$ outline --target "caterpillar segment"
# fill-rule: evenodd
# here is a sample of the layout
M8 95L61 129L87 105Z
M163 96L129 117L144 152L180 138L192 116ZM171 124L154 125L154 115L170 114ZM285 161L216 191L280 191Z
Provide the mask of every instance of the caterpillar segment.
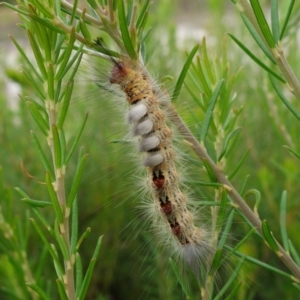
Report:
M114 66L111 72L110 81L113 84L118 84L123 92L126 94L126 99L130 107L127 117L128 123L132 125L132 129L133 135L139 137L138 147L139 151L143 153L143 163L146 169L156 212L159 216L159 223L164 225L163 230L167 229L167 232L172 236L168 239L173 239L172 244L176 247L182 257L194 268L195 259L199 261L199 256L203 256L202 252L208 249L207 236L207 231L194 225L195 222L193 213L188 209L187 198L183 190L181 192L179 176L176 167L176 154L172 145L172 133L166 122L166 118L165 114L161 108L151 85L150 80L147 80L141 71L136 69L126 62L118 62Z

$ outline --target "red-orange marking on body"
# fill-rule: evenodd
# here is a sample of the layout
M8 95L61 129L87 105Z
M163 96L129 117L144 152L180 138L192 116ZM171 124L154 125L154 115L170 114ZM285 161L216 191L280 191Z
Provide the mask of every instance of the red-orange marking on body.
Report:
M174 234L177 235L180 233L180 225L177 223L173 224L171 224L171 227Z
M126 69L124 65L124 63L120 62L121 63L116 63L113 67L111 71L110 79L110 83L115 84L120 84L124 79L127 75L127 73Z
M163 177L159 177L154 179L153 178L153 183L157 189L161 189L164 185L165 181L165 178Z
M165 202L167 203L162 203L161 206L162 211L166 214L170 214L172 211L172 203L170 202Z

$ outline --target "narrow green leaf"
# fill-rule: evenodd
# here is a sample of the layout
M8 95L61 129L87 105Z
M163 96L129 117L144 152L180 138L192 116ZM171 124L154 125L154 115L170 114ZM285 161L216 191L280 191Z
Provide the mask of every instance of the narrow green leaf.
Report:
M77 253L79 249L81 244L86 237L88 236L91 231L90 227L89 229L88 227L80 237L76 245L76 251Z
M75 287L76 293L76 299L78 299L78 295L82 284L83 278L83 269L81 259L79 253L76 253L75 272L76 288Z
M55 97L54 77L54 72L53 65L52 63L48 63L47 66L47 75L48 79L47 84L48 82L47 86L48 98L50 101L54 101Z
M112 0L113 4L113 10L116 11L118 4L118 0ZM109 0L110 2L112 1L110 0ZM105 1L107 0L103 0Z
M71 224L71 247L70 245L72 255L75 255L76 251L76 247L78 236L78 209L77 198L76 196L73 202L71 213L72 213Z
M37 41L41 49L43 49L45 56L45 61L50 61L50 57L49 55L51 52L51 48L49 42L49 36L45 26L40 26L40 24L39 23L32 20L31 19L30 25L31 25L30 29L31 31L37 39ZM29 14L32 15L36 14L35 8L28 4Z
M234 136L240 132L241 128L239 127L235 129L230 132L226 137L223 144L221 152L218 158L218 161L220 161L226 153L228 146L229 142Z
M206 169L208 175L212 183L216 183L218 182L216 177L211 167L207 161L207 159L206 161L204 158L203 163Z
M212 84L215 84L215 77L211 68L211 64L212 65L209 60L208 53L207 55L206 40L204 36L202 40L202 44L201 46L203 59L205 66L205 68L207 72L209 79Z
M38 104L40 103L34 100L35 99L29 98L27 95L24 99L22 96L20 96L23 101L25 102L26 100L27 99L32 102L35 106L41 113L45 118L48 125L48 114L46 110L44 105Z
M255 264L259 266L269 270L273 272L281 275L290 279L291 280L293 280L293 275L290 274L282 271L261 261L256 259L249 256L246 256L242 253L238 251L235 251L235 255L237 255L237 256L245 259L245 260ZM228 246L224 246L227 247L225 248L230 250L231 248Z
M279 26L278 9L278 0L271 0L271 22L273 37L276 45L277 44L278 44L280 32Z
M72 81L76 74L80 65L81 60L83 55L82 51L83 47L83 44L81 44L77 51L70 61L64 70L63 74L60 76L64 77L66 74L68 72L75 62L77 60L76 64L75 65L72 70L72 72L69 78L69 81Z
M62 19L66 16L61 14L63 13L62 12L61 1L49 0L48 0L49 2L49 6L53 8L54 8L56 16L61 19Z
M41 299L46 300L51 300L51 298L49 298L46 294L37 284L33 283L27 283L25 284L38 294L41 298Z
M258 0L250 0L251 5L254 13L255 15L260 28L270 48L275 48L275 43L273 37L266 19L259 2Z
M278 249L278 245L271 231L270 231L266 220L263 220L262 223L262 229L263 235L266 241L273 251L277 252L279 248Z
M237 299L237 293L242 284L242 283L243 282L239 281L230 292L230 293L226 298L225 300L228 300Z
M49 37L50 43L50 48L51 46L50 50L52 51L51 58L51 62L52 61L54 65L56 61L52 58L55 56L55 53L53 57L52 55L55 51L55 48L59 39L59 37L62 35L59 35L56 31L48 30L50 38Z
M47 19L42 18L35 15L30 15L30 18L37 22L38 22L42 25L58 33L66 35L65 31L54 25Z
M222 235L220 239L219 240L218 244L218 248L223 248L226 243L226 241L229 235L229 233L231 229L232 224L235 212L236 211L232 209L231 212L230 212L226 222L226 225L222 233Z
M223 224L225 220L225 214L227 210L228 199L227 198L227 190L224 188L222 188L221 191L220 208L218 214L217 223L217 227L219 230L221 229ZM228 217L227 220L229 219Z
M299 121L300 119L300 115L292 105L289 100L285 98L285 97L281 91L281 90L278 86L273 77L269 73L269 78L272 85L277 94L282 101L283 103L291 112Z
M206 136L211 122L214 109L216 103L220 92L224 82L224 79L221 79L215 89L210 100L209 99L209 104L207 108L202 126L200 138L201 141L205 141L204 140Z
M44 79L47 80L47 73L46 69L44 65L44 60L38 45L37 44L34 37L30 31L31 30L27 30L27 33L35 58L40 71Z
M288 149L289 153L290 152L294 155L299 159L300 159L300 154L294 151L294 150L287 146L282 146L287 149Z
M246 175L245 179L243 180L242 185L240 189L239 194L242 195L243 194L247 183L250 176L251 175Z
M62 105L62 109L61 107L60 114L58 120L57 127L60 131L61 130L64 124L65 118L67 114L73 90L74 82L74 80L71 80L73 81L67 83L65 91L64 99Z
M66 36L67 35L59 34L58 33L58 37L54 48L54 61L56 65L60 63L63 59L64 58L61 54L61 49L63 49L63 44L65 40Z
M55 222L54 231L55 238L59 246L59 249L62 255L65 262L68 261L70 261L70 253L65 241L63 238L63 236L61 234L61 228L56 220Z
M10 34L9 36L16 47L23 58L27 64L31 72L33 72L38 80L41 82L43 82L44 81L40 75L36 70L36 69L30 61L22 48L17 42Z
M61 151L61 161L63 162L65 160L66 148L66 141L65 134L63 129L60 130L60 136L59 134L60 139Z
M255 196L255 202L254 209L253 209L255 214L258 216L258 208L261 200L261 196L260 192L256 189L251 189L249 190L245 193L244 198L245 198L250 195L251 195L251 194Z
M33 211L40 221L44 226L48 232L53 236L51 237L55 237L55 234L53 229L48 222L45 217L41 214L39 210L35 208L32 209Z
M18 187L13 188L24 198L30 198L23 190Z
M118 0L118 15L120 30L122 35L122 39L124 43L124 45L130 57L134 60L136 59L137 55L131 40L129 31L127 25L126 17L125 12L124 1L122 0Z
M63 223L63 216L61 207L58 200L57 195L54 189L52 184L51 179L49 172L46 172L46 183L51 200L56 216L59 221L59 223Z
M200 186L207 186L217 188L224 187L224 185L220 183L207 182L196 180L191 180L193 179L189 180L189 183L194 183Z
M11 5L10 3L6 2L1 2L2 5L4 5L9 8L21 14L22 15L29 16L27 11L25 10L20 9L19 6Z
M295 261L298 266L300 267L300 257L292 243L291 240L288 240L289 244L289 247L291 255Z
M85 126L87 120L88 114L87 114L81 127L77 136L77 137L74 142L68 155L65 161L64 165L67 165L77 145L82 133Z
M79 24L80 24L80 28L81 32L85 38L89 43L92 43L92 38L89 30L86 25L84 20L80 19Z
M273 76L283 83L287 83L286 82L284 79L274 72L257 58L251 51L249 51L247 47L245 47L243 43L242 43L235 37L231 34L228 33L228 34L239 47L255 62L260 66L266 71Z
M56 169L60 169L62 166L62 156L60 140L59 133L56 126L53 123L52 128L52 130L54 146L55 165Z
M147 11L143 19L139 29L138 30L137 36L138 38L140 51L144 58L145 58L144 61L147 62L146 58L147 56L146 49L146 45L145 41L149 35L151 31L152 28L151 27L147 29L148 30L144 33L145 26L147 22L149 14L149 11Z
M46 171L48 171L50 174L53 181L55 177L53 170L42 148L37 137L33 131L31 131L31 132L35 146L36 148L42 163Z
M97 9L97 5L95 1L96 0L87 0L87 1L89 4L93 9Z
M188 56L188 57L183 67L176 83L174 91L172 96L171 99L172 102L176 101L176 100L178 97L183 84L187 73L189 69L193 59L199 47L199 44L198 44L194 46L194 47Z
M228 179L230 179L231 180L237 173L240 169L244 162L250 150L250 148L248 148L244 154L240 161L237 165L237 166L234 170L228 177Z
M55 76L55 80L60 80L64 77L62 75L66 73L64 71L70 59L72 53L73 47L75 40L75 29L73 26L71 32L69 41L67 47L63 52L61 55L62 55L63 59L59 66L59 68Z
M280 217L279 221L281 234L283 245L284 248L287 253L289 253L288 234L287 235L286 220L286 213L287 193L286 191L283 191L280 204Z
M218 294L214 299L214 300L218 300L223 299L223 297L226 292L232 284L237 276L238 276L240 270L244 262L245 259L246 258L242 257L237 266L233 271L232 274Z
M44 91L42 90L43 86L41 86L41 84L37 79L32 76L34 74L25 66L23 66L21 74L22 72L25 75L29 82L33 87L36 91L41 100L44 101L46 98ZM22 95L19 95L21 99L23 99Z
M150 4L150 0L146 0L144 6L142 8L139 16L136 23L136 28L139 29L142 24L145 17L145 15L149 8Z
M213 276L216 272L220 266L220 262L222 257L222 253L223 249L222 248L218 248L215 252L215 253L211 266L209 273L209 276Z
M64 272L62 266L61 266L57 255L51 246L47 239L38 225L33 218L31 221L35 228L42 240L44 244L47 248L48 251L52 257L58 268L60 273L63 274L64 274Z
M192 62L190 70L192 71L187 73L189 74L188 75L191 80L190 84L193 84L193 90L196 90L199 95L200 92L200 96L197 97L199 97L203 96L203 99L201 99L203 103L204 103L208 102L203 100L207 99L207 97L211 97L212 92L207 82L205 77L204 72L201 61L199 56L196 56L196 63Z
M115 140L109 140L109 143L113 143L120 144L118 143L123 144L132 144L133 142L132 140L128 139L117 139Z
M187 285L186 284L186 280L183 279L178 267L172 258L169 258L169 264L171 265L173 272L174 272L177 279L187 299L189 299L189 289Z
M69 23L69 25L73 24L74 19L75 20L78 4L78 0L75 0L73 4L71 16Z
M82 283L78 297L79 300L83 300L84 299L90 283L92 276L93 271L95 266L96 260L98 256L101 247L102 241L102 235L98 240L93 256L91 260L83 281Z
M285 18L284 23L282 27L282 29L280 33L280 38L278 39L282 40L283 37L287 26L290 19L291 14L293 9L294 3L295 5L295 0L291 0L290 3L287 13Z
M84 166L88 155L86 153L81 159L78 165L72 187L67 200L67 207L71 207L76 196L80 182L82 175Z
M34 103L35 102L27 101L26 100L26 105L29 111L39 128L46 137L48 136L49 132L49 126L48 124L39 111L36 107Z
M185 87L188 92L197 105L198 105L204 112L205 108L203 104L199 99L201 97L196 96L193 92L191 88L187 85L185 83Z
M54 260L54 267L57 275L59 279L63 280L63 276L66 274L63 272L61 272L60 262L59 264L58 262ZM58 257L58 253L56 248L55 245L56 244L51 244L52 251L54 252L57 257ZM54 234L54 238L56 238L55 233Z
M44 1L36 0L31 0L34 6L36 6L40 11L41 12L48 18L51 19L55 18L55 14L51 7L47 6L46 8L43 4L45 3ZM30 6L32 5L30 4L29 4ZM34 12L34 7L33 10Z
M62 282L60 279L56 279L56 283L58 288L59 295L61 300L69 300L69 299L66 293L64 284Z
M128 5L127 4L128 10L128 14L127 12L126 21L128 27L130 25L131 17L132 19L133 5L133 0L131 0L127 1Z
M269 49L261 38L259 34L257 32L255 28L249 20L244 14L241 14L242 20L243 18L244 23L253 37L256 42L264 53L269 59L272 63L276 65L276 62L272 54Z
M47 201L36 200L28 198L24 198L20 200L28 204L33 207L40 207L44 208L42 207L52 206L52 203Z

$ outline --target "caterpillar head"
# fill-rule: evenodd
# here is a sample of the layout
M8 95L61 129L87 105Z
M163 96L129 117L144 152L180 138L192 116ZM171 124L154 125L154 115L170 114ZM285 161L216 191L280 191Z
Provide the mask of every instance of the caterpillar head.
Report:
M125 64L125 63L121 61L115 63L111 71L110 78L110 83L115 84L120 84L127 78L128 74L128 68Z

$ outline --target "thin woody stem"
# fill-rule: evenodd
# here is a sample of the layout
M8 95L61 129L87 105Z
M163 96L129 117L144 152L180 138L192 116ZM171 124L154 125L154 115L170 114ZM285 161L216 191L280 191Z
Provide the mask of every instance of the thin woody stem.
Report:
M193 149L198 156L201 160L205 160L209 164L213 171L219 183L222 183L227 188L228 194L236 206L234 207L240 210L246 217L256 229L263 238L262 223L258 216L253 212L225 175L214 162L210 157L205 149L198 141L183 121L174 108L170 103L167 108L170 116L171 121L172 121L179 131L189 143L191 143ZM279 249L276 253L277 255L294 275L297 278L293 278L293 280L300 283L300 268L293 260L280 244L277 242L278 247Z
M96 26L102 27L102 23L101 21L96 19L88 14L85 14L85 19L87 20ZM73 4L70 3L66 1L62 0L61 3L62 6L68 9L73 10ZM83 11L78 8L76 10L78 16L81 16L83 12Z
M287 86L293 95L300 101L300 83L288 62L287 61L282 47L280 43L273 49L269 47L259 26L252 8L248 0L240 0L237 6L241 13L243 13L249 20L254 27L266 46L270 51L272 53L278 67L287 83Z

